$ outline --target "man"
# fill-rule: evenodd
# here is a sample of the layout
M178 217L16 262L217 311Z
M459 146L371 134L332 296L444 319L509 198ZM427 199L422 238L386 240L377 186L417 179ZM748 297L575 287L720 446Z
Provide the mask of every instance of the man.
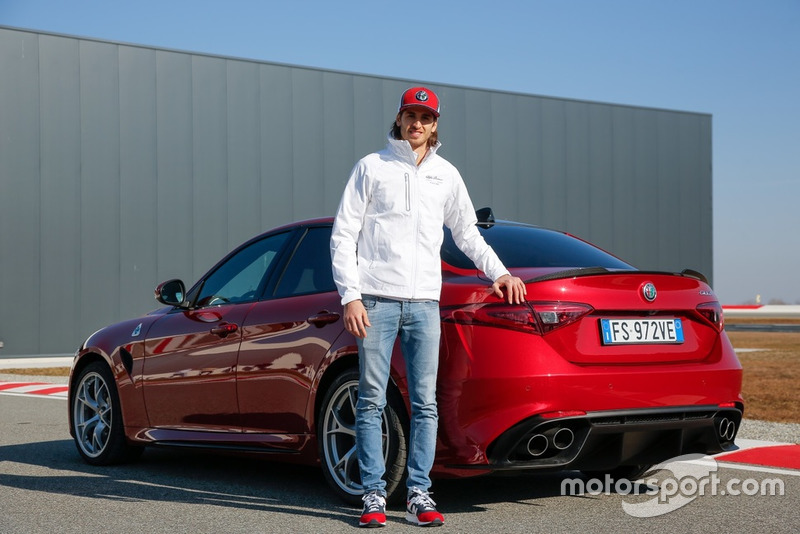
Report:
M366 527L385 525L385 489L381 426L394 339L400 336L408 377L411 417L408 461L408 492L406 520L424 526L438 526L445 522L429 495L429 473L434 460L438 418L435 392L439 354L440 324L438 305L441 289L440 247L443 239L443 224L449 228L458 247L495 282L491 288L500 299L505 289L509 303L522 303L526 292L523 281L511 275L477 230L475 211L459 171L436 153L440 145L437 132L440 109L437 94L424 87L413 87L404 92L385 149L362 158L354 167L342 197L333 228L331 243L333 275L344 306L345 329L356 337L359 350L359 396L356 408L356 445L364 492L364 508L359 524Z

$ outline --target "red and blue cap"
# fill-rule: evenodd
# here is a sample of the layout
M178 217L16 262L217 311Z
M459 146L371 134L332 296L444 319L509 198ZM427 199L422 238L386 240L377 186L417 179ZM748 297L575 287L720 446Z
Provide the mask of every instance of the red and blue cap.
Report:
M433 112L437 118L440 114L440 106L438 96L431 90L424 87L413 87L406 90L401 96L398 113L410 107L419 106L427 108Z

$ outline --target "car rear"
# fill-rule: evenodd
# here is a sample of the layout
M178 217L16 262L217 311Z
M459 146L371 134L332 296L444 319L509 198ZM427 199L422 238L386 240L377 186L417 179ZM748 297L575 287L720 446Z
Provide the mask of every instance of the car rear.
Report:
M731 448L742 416L741 367L725 334L722 311L708 284L696 273L660 273L639 271L596 248L589 253L591 266L570 251L560 266L550 250L547 265L533 265L542 254L521 254L528 265L518 266L504 257L504 240L515 241L517 249L549 246L584 248L591 245L564 234L516 225L507 233L499 223L483 233L515 274L527 282L527 303L512 306L491 295L479 274L463 263L447 264L442 298L443 352L439 384L442 445L439 456L450 470L564 469L609 470L626 465L653 464L681 454L718 452Z

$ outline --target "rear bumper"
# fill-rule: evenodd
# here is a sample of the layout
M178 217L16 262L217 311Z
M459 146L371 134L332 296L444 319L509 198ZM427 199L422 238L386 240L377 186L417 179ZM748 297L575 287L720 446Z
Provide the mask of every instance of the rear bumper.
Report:
M731 450L742 419L742 407L724 407L707 405L700 406L591 412L579 416L551 419L535 416L521 422L506 431L489 445L486 456L487 463L479 465L446 465L448 469L491 471L558 470L574 470L595 471L610 470L620 466L654 464L685 454L695 453L710 454Z

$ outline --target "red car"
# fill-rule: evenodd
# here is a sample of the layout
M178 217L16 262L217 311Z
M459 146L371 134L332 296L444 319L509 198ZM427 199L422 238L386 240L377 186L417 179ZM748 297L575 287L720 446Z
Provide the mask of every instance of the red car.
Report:
M633 478L652 465L685 453L714 453L732 449L743 411L741 366L725 333L721 307L703 276L695 272L644 272L572 235L524 224L496 221L483 209L479 229L511 272L526 281L528 303L510 306L489 292L490 281L457 249L447 231L442 249L443 289L440 303L442 339L439 379L439 439L434 476L470 476L502 471L525 473L565 469ZM139 318L112 325L90 336L77 352L70 376L69 425L80 455L92 465L108 464L135 459L146 445L185 447L270 455L281 460L320 465L333 490L348 502L360 502L361 488L354 446L354 410L357 386L357 351L355 341L343 328L342 310L331 274L329 246L332 219L317 219L280 227L260 235L231 252L186 292L183 282L173 279L156 288L156 297L165 307ZM401 493L409 408L404 362L396 349L384 421L388 492Z

